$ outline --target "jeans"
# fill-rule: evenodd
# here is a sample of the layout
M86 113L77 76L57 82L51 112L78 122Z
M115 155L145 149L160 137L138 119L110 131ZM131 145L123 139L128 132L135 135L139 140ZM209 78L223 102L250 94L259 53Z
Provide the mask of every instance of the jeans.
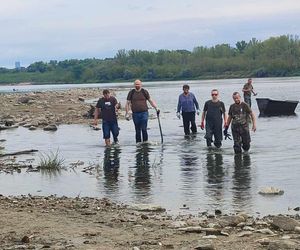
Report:
M192 133L196 133L197 131L197 129L195 121L195 112L182 112L182 114L184 130L185 135L189 135L190 133L190 123L191 125L191 129Z
M143 142L148 141L147 125L148 121L148 111L144 111L146 112L133 112L132 116L135 127L136 137L136 143L141 142L141 135L142 133Z
M110 132L111 132L113 136L114 142L118 142L119 129L117 121L104 121L102 122L103 138L106 139L110 139Z

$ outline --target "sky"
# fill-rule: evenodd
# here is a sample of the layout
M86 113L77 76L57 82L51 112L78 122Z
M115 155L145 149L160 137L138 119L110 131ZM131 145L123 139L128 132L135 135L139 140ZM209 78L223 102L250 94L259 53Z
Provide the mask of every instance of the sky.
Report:
M140 0L18 0L0 0L0 67L13 68L16 61L20 61L22 66L27 66L31 63L38 61L113 57L119 49L136 49L156 51L160 49L185 49L190 50L198 46L212 46L222 43L227 43L234 46L237 41L243 40L248 41L252 38L264 40L272 36L287 35L300 35L300 0L294 0Z

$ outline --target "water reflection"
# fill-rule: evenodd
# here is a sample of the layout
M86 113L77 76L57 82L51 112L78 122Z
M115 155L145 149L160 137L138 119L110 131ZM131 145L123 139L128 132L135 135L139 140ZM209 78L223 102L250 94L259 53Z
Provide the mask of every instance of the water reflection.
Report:
M121 149L118 147L109 147L105 149L104 154L103 162L104 178L104 188L110 191L114 191L118 189L118 181L120 162L120 157Z
M206 164L207 174L208 194L211 198L217 201L217 205L222 199L223 201L224 195L223 191L224 187L224 176L225 174L223 166L223 155L219 152L208 152L206 155Z
M251 191L250 193L251 185L251 159L249 154L238 154L234 156L234 163L233 184L233 194L234 204L236 204L245 205L249 203L249 199L251 198Z
M134 183L135 193L140 197L147 197L150 195L151 185L150 161L149 156L149 155L152 150L151 146L146 143L144 143L140 145L137 145L135 157L135 166Z

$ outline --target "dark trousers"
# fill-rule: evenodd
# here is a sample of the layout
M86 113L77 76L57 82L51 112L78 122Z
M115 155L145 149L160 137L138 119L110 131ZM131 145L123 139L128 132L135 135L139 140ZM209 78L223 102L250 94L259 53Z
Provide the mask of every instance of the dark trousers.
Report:
M206 132L205 138L207 143L207 146L211 146L211 143L214 142L214 145L218 148L220 148L222 144L221 142L223 138L222 133L222 120L218 121L219 120L215 121L206 120L206 124L205 128ZM214 136L214 141L213 139Z
M189 135L190 133L190 128L193 134L197 132L197 129L195 121L195 112L182 112L182 114L184 130L185 135Z
M249 106L250 108L252 104L251 101L251 96L244 96L244 102L248 104Z
M242 153L242 147L244 151L248 151L250 148L251 137L250 136L249 128L248 124L243 124L245 125L232 125L232 134L234 142L234 151L237 155L238 154Z
M136 138L136 143L141 142L141 135L142 133L143 142L148 141L147 125L148 121L148 113L147 111L145 112L134 112L132 115L133 121L135 126Z

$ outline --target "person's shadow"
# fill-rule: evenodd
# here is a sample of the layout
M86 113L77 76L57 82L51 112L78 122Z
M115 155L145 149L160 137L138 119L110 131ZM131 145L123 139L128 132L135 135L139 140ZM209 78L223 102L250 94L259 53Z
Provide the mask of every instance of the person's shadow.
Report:
M104 177L104 187L108 190L112 191L118 188L118 181L120 162L120 157L121 149L118 147L106 147L104 153L103 163Z

